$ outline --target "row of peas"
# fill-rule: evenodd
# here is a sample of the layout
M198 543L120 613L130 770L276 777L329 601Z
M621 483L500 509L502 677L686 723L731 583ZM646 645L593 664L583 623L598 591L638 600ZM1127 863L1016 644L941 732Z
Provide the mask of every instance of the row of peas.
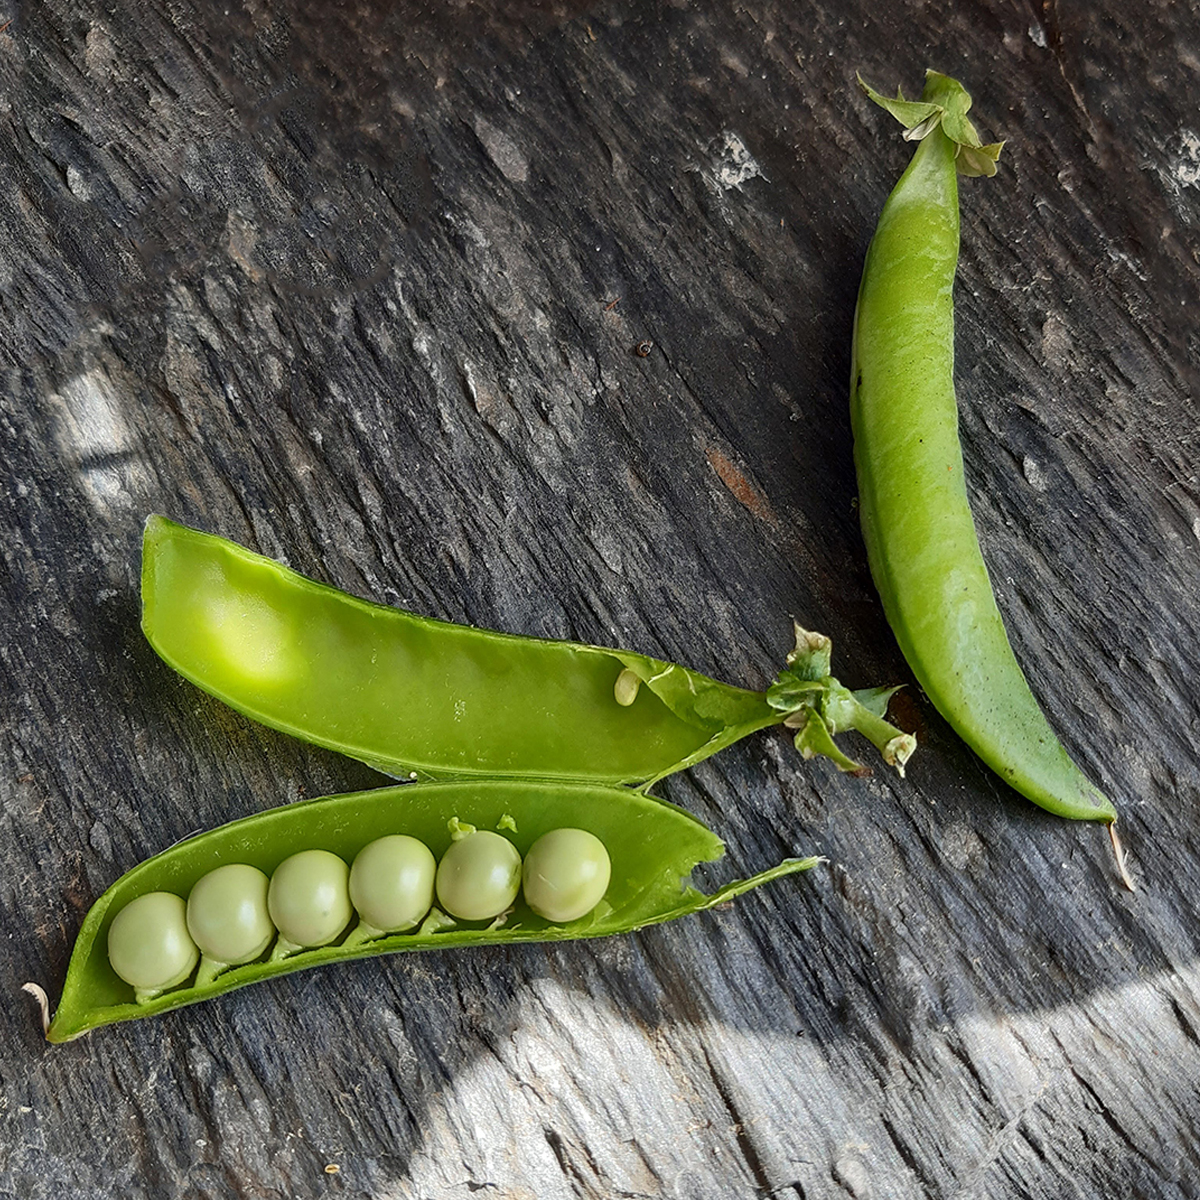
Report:
M454 839L439 863L423 841L398 833L375 839L358 852L349 868L341 857L322 849L305 850L287 857L269 877L255 866L234 862L215 868L198 880L185 900L172 892L154 891L132 900L114 917L108 933L108 957L114 971L142 1001L187 982L196 971L195 986L203 986L227 968L259 960L273 944L272 960L338 941L357 914L358 923L345 938L348 945L410 930L499 918L513 907L520 892L531 911L554 924L566 924L590 914L604 897L612 871L608 852L597 836L578 828L558 828L539 837L523 860L513 843L500 834L463 825L453 820Z

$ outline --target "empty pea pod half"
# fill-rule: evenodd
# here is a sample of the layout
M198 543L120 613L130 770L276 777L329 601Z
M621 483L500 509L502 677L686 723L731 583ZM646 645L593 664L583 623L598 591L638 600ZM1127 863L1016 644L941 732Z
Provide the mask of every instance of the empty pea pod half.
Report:
M722 857L724 845L707 827L683 810L635 790L588 783L494 779L427 782L317 799L261 812L178 843L123 875L92 906L77 937L60 1002L46 1032L50 1042L64 1042L100 1026L172 1010L283 973L340 960L409 950L590 938L622 933L710 908L771 880L813 867L818 857L787 859L768 870L705 894L685 882L696 866ZM449 882L441 878L445 864L471 846L477 877L468 869Z
M143 542L142 627L156 653L186 678L249 717L304 740L339 751L394 776L417 778L517 776L615 783L648 783L693 764L757 730L783 723L797 730L796 743L806 757L826 753L844 770L864 770L835 747L831 735L851 728L863 733L900 772L916 742L883 720L891 688L850 692L830 675L829 640L797 627L797 646L771 690L760 692L725 684L682 666L624 650L486 631L364 601L309 579L225 539L188 528L156 515L147 520Z

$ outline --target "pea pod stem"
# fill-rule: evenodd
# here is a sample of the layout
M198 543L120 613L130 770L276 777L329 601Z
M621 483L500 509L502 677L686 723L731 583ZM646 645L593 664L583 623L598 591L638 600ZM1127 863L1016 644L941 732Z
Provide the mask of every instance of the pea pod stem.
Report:
M888 701L898 688L879 688L852 692L831 675L832 643L828 637L794 624L796 645L787 658L787 667L767 692L767 701L780 713L786 727L798 729L794 743L804 759L827 756L841 771L859 776L871 774L867 767L846 755L833 740L835 734L855 729L875 745L886 762L903 777L905 765L916 748L916 739L885 720Z
M231 964L213 959L202 954L195 978L195 987L202 988L208 986L222 973L230 968Z
M387 936L387 931L378 928L364 920L360 920L342 942L343 948L350 949Z
M1114 822L1117 813L1110 800L1084 776L1057 739L1031 691L1009 643L977 537L966 490L953 377L953 285L959 246L958 175L994 175L1001 144L983 145L966 115L971 100L959 82L930 71L921 100L890 99L863 85L870 97L906 125L906 137L918 143L914 156L885 205L867 256L855 315L851 383L851 413L861 521L871 571L895 636L919 683L937 709L988 766L1034 803L1063 817Z
M50 1042L65 1041L103 1025L165 1012L280 974L336 961L404 951L602 937L631 931L713 908L754 887L817 865L817 857L788 859L760 873L705 894L685 884L695 866L721 858L725 847L712 831L685 811L634 789L584 783L495 779L420 783L318 799L268 810L180 842L122 875L90 908L78 936L59 1005L46 1031ZM522 855L547 831L568 826L589 831L605 845L613 866L605 901L591 915L564 925L546 921L520 901L503 922L456 922L434 907L416 930L362 939L358 920L336 942L279 956L271 952L211 976L206 972L139 1003L132 988L116 975L106 953L108 930L123 908L138 897L160 891L185 897L206 873L228 862L246 863L270 874L292 854L322 848L348 862L373 839L400 831L420 839L440 858L451 844L449 821L454 816L481 829L502 829Z

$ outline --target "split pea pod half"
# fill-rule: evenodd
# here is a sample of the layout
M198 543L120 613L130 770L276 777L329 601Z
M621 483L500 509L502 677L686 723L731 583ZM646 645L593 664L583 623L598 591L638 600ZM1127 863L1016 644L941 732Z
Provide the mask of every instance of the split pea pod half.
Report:
M888 690L850 693L829 675L828 638L814 659L804 630L777 683L804 674L804 687L758 692L728 685L686 668L633 652L487 631L366 602L298 574L231 542L152 515L145 527L142 572L142 628L158 655L185 677L250 718L305 740L344 753L389 774L406 777L520 776L616 783L650 782L693 764L757 730L783 723L799 729L804 754L829 753L843 770L862 769L834 747L829 735L851 727L864 733L900 770L916 743L882 720Z
M64 1042L103 1025L165 1012L285 973L340 960L404 951L601 937L626 932L714 907L760 884L815 866L819 858L791 859L706 895L685 883L695 866L721 858L724 845L707 827L681 809L631 789L579 783L517 780L474 780L420 783L312 800L259 813L180 842L121 876L92 906L78 935L59 1005L46 1031L50 1042ZM513 862L514 891L520 880L521 858L532 858L536 880L526 879L530 900L506 894L506 912L488 920L455 919L439 909L433 895L432 859L442 860L473 838L502 839ZM189 898L199 888L215 892L223 919L198 923ZM382 846L383 854L370 853L358 887L346 881L346 863L358 870L363 850ZM376 913L396 911L397 889L418 900L393 920ZM278 930L264 945L258 931L268 918ZM417 854L404 838L429 850L429 865ZM257 954L241 962L230 941ZM487 866L479 887L494 887L493 870ZM461 876L455 885L463 895L472 882ZM201 956L188 933L204 944ZM221 962L209 962L211 944ZM401 929L389 932L374 921Z
M953 376L953 286L959 247L958 175L994 175L1001 144L983 145L966 115L971 99L958 81L931 71L920 100L889 99L863 85L870 97L906 125L905 137L918 143L913 159L886 202L866 260L855 316L851 382L851 410L861 521L870 567L890 625L919 683L942 715L988 766L1032 802L1063 817L1114 822L1117 813L1109 799L1080 772L1049 726L1012 651L989 580L968 501Z

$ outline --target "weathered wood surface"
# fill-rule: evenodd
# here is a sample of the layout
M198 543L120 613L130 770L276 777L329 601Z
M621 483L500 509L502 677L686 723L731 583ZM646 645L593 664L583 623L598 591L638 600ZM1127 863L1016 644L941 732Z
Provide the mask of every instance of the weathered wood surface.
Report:
M0 11L0 340L5 531L2 747L3 1044L0 1054L0 1194L27 1197L468 1197L1193 1197L1200 1194L1200 1017L1197 717L1200 515L1196 422L1200 231L1200 20L1186 3L729 4L99 3L46 0ZM607 943L421 956L312 972L49 1049L19 984L36 979L56 995L85 908L118 873L191 831L299 797L371 785L371 771L249 724L171 674L138 633L137 567L142 519L157 510L239 540L356 593L482 626L630 646L758 687L780 666L792 614L834 636L839 674L855 686L909 678L874 598L856 525L845 381L856 278L874 218L908 155L891 121L856 92L852 74L916 90L926 64L962 75L985 134L1009 138L999 178L965 186L958 347L965 446L978 523L1018 653L1070 750L1118 802L1138 895L1120 890L1103 833L1042 815L983 770L918 695L905 707L923 742L907 779L852 780L799 760L782 734L753 739L658 789L715 825L730 849L713 882L803 851L828 855L829 866L748 897L728 910Z

